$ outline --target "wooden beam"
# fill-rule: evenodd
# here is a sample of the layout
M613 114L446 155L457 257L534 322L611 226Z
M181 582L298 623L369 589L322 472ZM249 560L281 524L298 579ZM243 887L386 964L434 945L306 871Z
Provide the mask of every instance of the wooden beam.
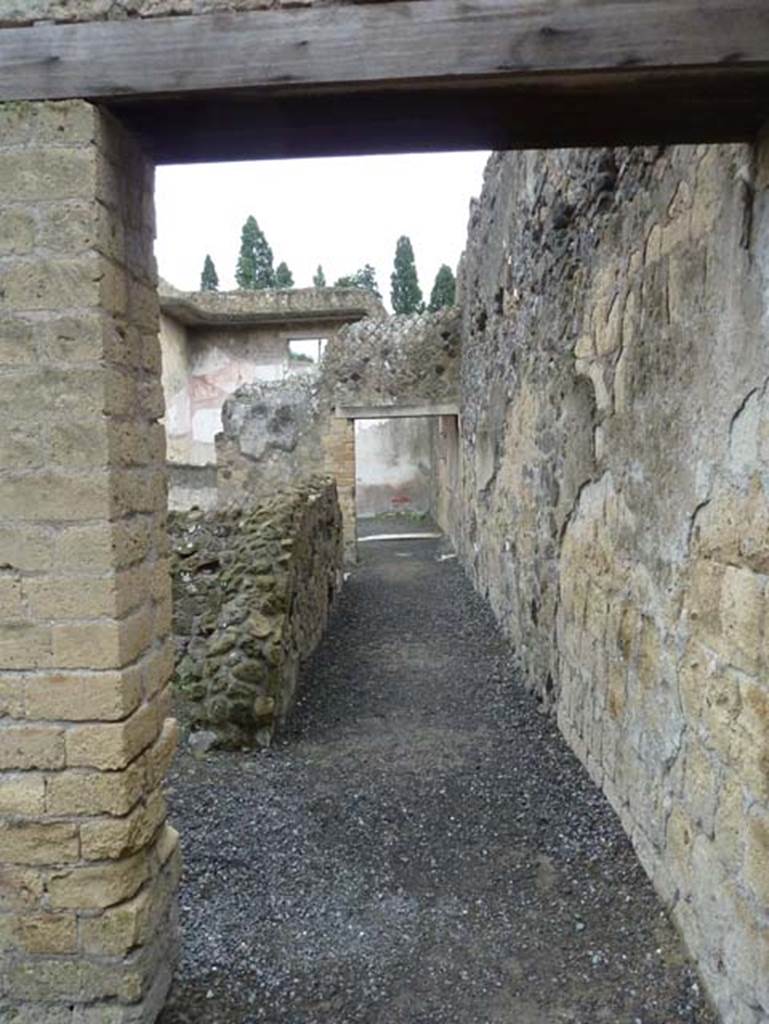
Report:
M562 82L523 79L513 85L473 87L454 92L416 88L410 92L377 92L304 95L300 97L207 98L110 104L114 112L141 138L158 163L165 163L467 149L529 149L576 146L633 145L740 141L752 138L769 118L769 81L763 73L744 72L738 76L728 71L639 77L632 73L617 74L610 79L575 75Z
M769 118L769 3L765 0L400 0L389 2L223 14L65 24L46 23L0 30L0 100L80 97L108 104L134 125L160 160L433 148L616 143L638 141L710 141L745 137ZM638 131L631 119L639 111Z
M165 18L147 18L67 24L47 24L0 31L0 99L109 98L131 95L171 95L264 88L387 83L404 86L429 80L450 83L459 78L497 78L502 75L648 68L737 67L769 63L769 5L763 0L602 0L565 3L560 0L402 0L398 2Z

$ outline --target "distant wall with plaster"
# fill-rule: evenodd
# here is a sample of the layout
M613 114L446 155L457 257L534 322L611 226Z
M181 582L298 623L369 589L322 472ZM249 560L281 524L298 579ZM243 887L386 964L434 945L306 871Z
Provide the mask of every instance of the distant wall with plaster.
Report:
M259 291L181 293L164 283L161 292L162 313L160 327L169 469L169 506L176 511L192 507L213 508L217 501L216 451L215 438L223 430L223 407L228 398L243 386L285 382L289 390L295 381L318 377L319 358L310 359L301 349L308 348L317 356L344 326L368 316L374 324L385 315L382 305L371 293L355 288L276 289Z
M374 421L370 420L356 420L355 454L356 458L356 505L358 517L369 517L396 512L425 515L431 510L432 454L432 430L430 417L415 418L407 417Z

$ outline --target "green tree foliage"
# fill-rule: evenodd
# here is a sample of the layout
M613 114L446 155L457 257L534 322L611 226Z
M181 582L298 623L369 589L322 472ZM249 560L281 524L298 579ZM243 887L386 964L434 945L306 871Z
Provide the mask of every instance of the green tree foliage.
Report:
M422 293L419 286L412 245L408 236L402 236L397 240L394 262L394 267L391 277L391 301L393 309L396 314L409 314L421 311L424 307Z
M275 272L273 266L273 253L254 217L249 215L243 226L241 234L241 246L236 271L236 280L240 289L257 290L275 286Z
M364 289L369 291L377 297L381 299L381 293L379 290L374 268L369 264L365 264L364 267L357 270L354 274L341 277L335 282L335 287L355 287Z
M326 287L326 280L322 265L319 264L316 272L313 278L313 283L315 287L321 288Z
M287 264L283 261L278 266L275 271L275 285L279 288L294 288L294 281L293 276Z
M432 290L428 307L429 311L434 312L455 304L456 282L452 269L444 263L438 270Z
M203 269L201 275L201 280L200 287L201 291L218 291L219 279L214 263L210 255L206 254Z

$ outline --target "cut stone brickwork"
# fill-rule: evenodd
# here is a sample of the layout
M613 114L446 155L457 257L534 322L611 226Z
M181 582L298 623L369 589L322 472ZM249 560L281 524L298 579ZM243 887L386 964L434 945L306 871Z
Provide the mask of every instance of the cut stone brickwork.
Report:
M171 517L174 554L174 621L179 661L176 678L179 691L191 705L193 723L216 732L220 745L268 744L277 726L284 720L294 698L299 663L313 651L325 628L331 605L342 579L342 525L333 481L313 480L276 494L253 507L204 514L200 512L178 513Z
M489 161L483 198L474 211L461 289L463 297L461 509L457 540L462 559L515 642L525 679L545 703L555 706L561 730L621 817L643 864L673 912L725 1022L755 1024L769 1019L769 519L769 315L769 152L736 146L501 155Z
M0 1019L20 1024L141 1024L155 1020L169 984L175 950L175 889L179 866L176 832L167 825L161 783L176 742L168 682L172 671L171 600L165 528L164 441L153 245L153 173L132 142L109 117L85 102L0 105L0 404L4 415L0 488Z

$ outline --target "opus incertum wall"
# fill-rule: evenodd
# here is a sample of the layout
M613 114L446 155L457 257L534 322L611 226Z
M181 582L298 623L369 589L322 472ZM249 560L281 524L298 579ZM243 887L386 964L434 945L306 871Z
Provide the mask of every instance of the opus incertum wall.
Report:
M463 147L505 147L747 140L769 114L769 8L760 0L638 0L562 3L557 0L401 0L395 3L299 5L256 0L0 0L0 385L4 418L0 496L0 829L0 1015L19 1024L148 1024L157 1017L173 966L174 890L179 858L159 787L175 742L165 686L171 669L169 587L165 547L165 485L155 277L152 265L152 175L142 153L157 161ZM572 532L574 558L579 555L581 521L593 511L588 493ZM339 446L349 446L352 422L341 418ZM722 582L725 615L736 606ZM760 881L761 864L751 859L750 878ZM574 735L581 728L578 710L572 710Z

